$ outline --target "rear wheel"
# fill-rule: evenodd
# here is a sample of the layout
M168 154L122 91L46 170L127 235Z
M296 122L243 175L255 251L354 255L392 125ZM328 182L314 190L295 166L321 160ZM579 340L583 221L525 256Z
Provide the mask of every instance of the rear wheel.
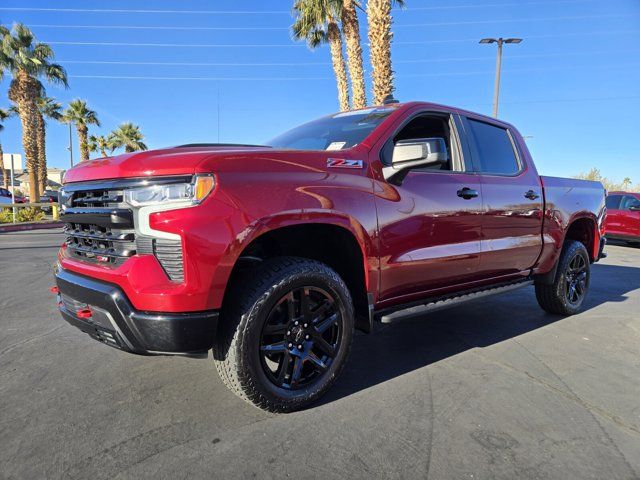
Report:
M278 257L264 262L251 276L238 281L221 315L221 328L214 350L214 359L222 380L237 395L258 407L269 411L288 412L303 408L319 398L329 389L344 366L351 344L354 328L354 315L352 302L348 289L340 277L329 267L316 261L292 257Z
M553 283L549 285L541 283L535 283L536 297L539 304L546 312L562 315L572 315L579 312L589 287L590 271L590 263L587 251L583 244L577 241L566 241L559 260L555 278Z

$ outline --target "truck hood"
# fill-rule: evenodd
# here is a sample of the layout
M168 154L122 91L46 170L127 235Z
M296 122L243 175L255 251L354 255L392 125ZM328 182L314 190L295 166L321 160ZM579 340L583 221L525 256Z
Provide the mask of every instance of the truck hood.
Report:
M216 173L230 172L239 173L270 172L274 173L300 170L320 172L326 172L329 163L336 167L349 169L353 175L364 171L366 153L357 147L339 151L314 151L280 150L264 147L242 146L209 146L207 147L182 147L130 153L82 162L66 172L64 183L82 182L100 180L178 175L190 175L198 173ZM348 165L339 164L341 159L357 160Z
M212 157L222 157L274 152L268 147L220 146L210 147L184 147L136 152L81 162L66 172L64 179L64 183L121 178L144 177L193 174L200 171L198 167L203 161Z

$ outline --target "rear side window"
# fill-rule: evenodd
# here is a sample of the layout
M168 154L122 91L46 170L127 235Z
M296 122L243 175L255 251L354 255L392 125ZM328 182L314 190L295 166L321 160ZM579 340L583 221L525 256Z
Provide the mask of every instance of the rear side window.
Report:
M514 146L507 130L499 127L475 120L468 119L468 123L470 127L475 143L477 151L476 155L478 166L481 172L485 173L503 175L513 175L519 172L520 166L514 148Z
M606 197L606 208L615 210L619 208L620 201L621 197L620 195L610 195Z

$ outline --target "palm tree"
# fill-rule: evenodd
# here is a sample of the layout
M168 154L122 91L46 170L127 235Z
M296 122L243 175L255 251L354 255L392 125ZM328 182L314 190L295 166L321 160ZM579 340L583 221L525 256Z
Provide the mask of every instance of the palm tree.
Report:
M91 135L89 138L88 147L91 152L95 152L100 151L102 157L106 157L110 155L115 148L112 141L112 137L99 136ZM110 152L107 155L107 149Z
M345 36L346 50L353 97L352 104L353 108L364 108L366 105L366 95L363 69L362 52L358 17L356 9L357 4L356 0L343 0L342 4L341 15L342 28Z
M48 181L47 176L46 145L46 119L50 119L58 121L62 120L62 104L58 102L53 98L45 96L37 98L37 106L39 115L38 124L38 177L39 187L42 193L46 189Z
M4 188L7 189L9 185L9 169L4 169L3 152L2 146L0 142L0 168L3 175L3 180ZM3 122L7 120L11 115L11 114L8 110L0 109L0 131L4 130Z
M373 100L374 104L381 104L385 97L393 92L394 88L393 81L394 80L391 62L391 43L393 35L391 31L392 18L391 15L392 0L369 0L367 4L368 30L368 35L370 47L370 54L372 69L373 91ZM404 0L394 0L400 6L404 6Z
M88 108L86 101L79 99L75 99L69 103L68 108L64 111L63 120L67 123L74 123L77 130L80 152L81 161L85 161L89 159L88 135L88 126L91 125L101 126L96 112Z
M130 122L125 122L110 134L108 138L114 148L125 148L125 152L131 152L143 150L147 150L147 145L143 143L144 137L140 131L139 127Z
M38 111L36 101L40 95L42 88L39 78L43 77L47 82L59 84L68 87L66 72L62 66L52 63L55 54L49 45L36 41L32 32L22 24L14 24L12 31L0 26L0 36L2 36L2 47L0 51L0 68L2 72L7 71L11 73L12 79L9 90L9 99L17 105L22 127L22 139L29 175L29 182L30 202L39 201L40 194L38 182Z
M337 83L340 110L349 110L349 100L348 85L345 61L343 54L342 33L338 25L338 20L341 15L341 0L295 0L293 11L296 18L292 27L293 37L297 40L305 40L312 50L323 43L329 43L334 72Z

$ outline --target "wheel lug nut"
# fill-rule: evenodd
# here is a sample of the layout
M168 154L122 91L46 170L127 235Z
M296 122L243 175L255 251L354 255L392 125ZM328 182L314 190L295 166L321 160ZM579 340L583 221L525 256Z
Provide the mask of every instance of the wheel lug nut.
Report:
M299 325L299 322L297 321L295 321L294 324L294 325L298 326L296 325Z
M302 349L302 345L298 345L297 347L300 351Z
M309 335L306 335L305 338L306 339L308 340L310 337Z
M288 343L288 347L291 348L293 346L292 343Z
M286 335L290 335L292 333L288 330L286 334Z
M309 327L308 326L308 324L306 323L302 326L305 328Z

